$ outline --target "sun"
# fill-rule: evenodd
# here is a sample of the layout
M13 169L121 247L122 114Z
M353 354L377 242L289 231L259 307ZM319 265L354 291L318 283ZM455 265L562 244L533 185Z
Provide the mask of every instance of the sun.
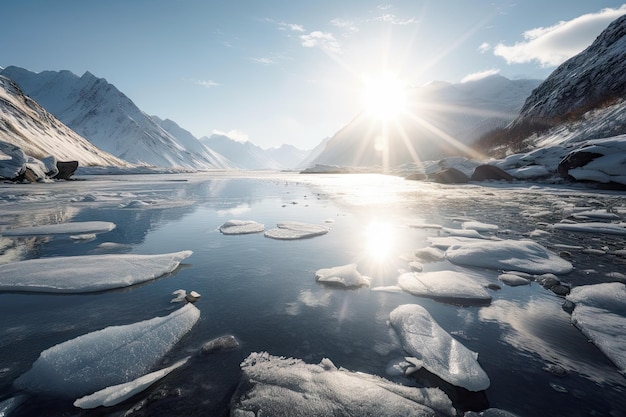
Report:
M406 85L392 73L384 73L374 78L367 76L363 76L363 103L365 111L371 116L384 121L395 118L406 110L407 100Z

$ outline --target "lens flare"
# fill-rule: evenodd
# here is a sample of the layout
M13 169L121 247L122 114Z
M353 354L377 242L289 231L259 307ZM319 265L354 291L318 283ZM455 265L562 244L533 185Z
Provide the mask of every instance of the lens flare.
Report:
M365 248L370 258L379 262L382 261L387 260L392 253L395 246L395 240L396 240L394 227L389 223L375 221L377 222L372 222L365 228Z

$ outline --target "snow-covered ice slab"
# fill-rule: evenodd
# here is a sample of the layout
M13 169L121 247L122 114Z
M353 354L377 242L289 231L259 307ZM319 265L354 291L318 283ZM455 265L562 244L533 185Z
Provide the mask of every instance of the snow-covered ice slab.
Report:
M230 220L224 223L219 229L221 233L227 235L250 234L255 233L259 233L264 231L264 225L260 223L250 220L238 220Z
M456 304L486 304L490 302L492 298L485 288L472 279L472 277L460 272L452 271L438 271L420 274L418 273L405 273L400 275L398 279L399 286L405 291L416 296L425 297Z
M329 268L318 269L315 274L316 281L327 284L346 287L370 287L370 279L362 275L358 272L356 263Z
M571 317L572 323L604 353L617 367L622 374L626 375L626 285L618 282L612 282L574 287L566 299L576 304Z
M103 406L108 407L116 405L137 394L143 391L159 380L163 378L176 369L182 366L188 361L190 357L186 357L170 366L150 373L142 376L134 380L129 382L108 387L89 395L80 398L73 402L74 406L84 409L91 409Z
M157 278L173 271L177 268L182 260L190 256L193 252L188 250L178 252L154 255L120 254L91 255L34 259L0 265L0 291L52 292L57 293L80 293L101 291L133 285Z
M33 392L38 392L74 398L88 394L116 385L129 382L150 371L167 352L187 333L191 330L200 317L200 311L192 304L188 304L165 317L159 317L127 325L109 327L89 333L56 345L43 351L30 370L18 378L15 382L16 387Z
M290 240L308 238L322 235L328 233L330 229L328 227L321 225L304 223L302 222L289 221L287 222L282 222L277 224L277 228L270 229L265 232L265 237L282 240Z
M324 359L318 364L308 364L298 359L278 357L263 353L252 352L241 365L242 377L238 390L233 397L231 415L239 417L268 415L279 416L296 415L300 417L327 416L363 416L367 415L381 417L401 416L414 417L454 416L455 412L449 399L444 392L437 388L421 388L398 385L380 377L360 372L352 372L342 368L338 369L329 359Z
M87 222L72 222L48 225L16 228L0 231L0 235L5 236L26 236L59 235L79 235L101 233L112 231L116 226L114 223L101 221L89 221Z
M626 235L626 227L622 224L611 223L595 222L589 222L585 223L557 223L552 226L554 229L579 232L596 233L607 234Z
M451 262L458 265L525 272L536 274L552 273L557 274L565 274L571 272L573 268L572 264L534 241L524 240L504 240L498 241L473 242L464 244L452 245L446 252L446 258Z
M476 221L467 221L462 224L463 229L472 230L479 232L491 232L499 230L499 226L494 224L485 223Z
M398 307L390 313L390 321L391 325L398 335L405 351L415 358L406 358L415 365L420 365L429 371L452 385L462 387L474 392L485 390L489 387L490 383L488 376L477 361L478 354L468 349L454 338L438 325L426 309L416 304L406 304Z

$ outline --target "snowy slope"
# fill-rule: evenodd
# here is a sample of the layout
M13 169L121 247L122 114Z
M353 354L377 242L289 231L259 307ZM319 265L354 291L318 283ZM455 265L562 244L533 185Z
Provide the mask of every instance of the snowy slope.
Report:
M143 112L126 96L105 80L87 72L80 77L68 71L47 71L36 73L17 67L7 67L1 73L14 80L24 92L34 99L68 126L98 147L129 162L162 167L178 167L198 169L218 168L202 147L194 146L187 147L160 127L152 118Z
M44 109L32 99L24 95L17 85L9 79L0 75L0 140L20 147L26 154L40 159L51 155L62 161L75 160L82 166L128 166L129 164L98 148L73 131Z
M540 82L539 80L511 80L495 75L478 80L456 84L437 82L411 90L407 114L400 116L396 122L388 124L384 136L382 124L363 113L359 114L347 125L333 136L328 142L325 149L312 163L355 166L390 165L395 166L417 160L437 159L447 155L465 154L468 146L485 133L498 127L504 127L516 117L526 98ZM380 139L386 136L387 146Z

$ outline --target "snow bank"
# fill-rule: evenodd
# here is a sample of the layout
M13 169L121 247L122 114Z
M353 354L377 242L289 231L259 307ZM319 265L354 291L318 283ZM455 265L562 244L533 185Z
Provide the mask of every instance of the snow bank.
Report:
M427 370L453 385L465 388L471 391L479 391L486 390L490 384L490 380L477 361L478 354L468 349L442 329L422 306L414 304L406 304L398 307L390 313L390 322L400 339L404 350L414 357L409 361L415 365L420 364Z
M264 235L269 238L284 240L290 240L314 237L328 233L330 229L327 226L291 221L278 223L276 228L267 230Z
M536 274L552 273L557 274L565 274L571 272L573 268L572 264L535 242L526 240L519 241L513 240L492 241L487 240L483 242L473 242L454 245L448 248L446 252L446 258L451 262L458 265L525 272Z
M135 395L143 391L159 380L163 378L176 369L186 364L190 357L187 357L166 368L147 374L127 383L111 386L76 400L73 404L77 407L84 409L92 409L101 406L109 407L118 404Z
M73 222L38 226L17 228L1 231L0 234L4 236L34 236L47 235L62 234L79 235L108 232L115 229L116 225L114 223L101 221L90 221L86 222Z
M489 303L492 298L484 287L474 281L471 277L466 274L454 271L439 271L421 274L409 273L401 274L398 279L400 288L409 293L417 296L426 297L463 305L468 303L475 304Z
M200 311L192 304L188 304L168 315L123 326L113 326L86 334L54 346L42 352L29 371L18 378L14 383L18 388L34 392L39 392L56 395L75 397L96 392L104 388L128 382L146 373L193 327L200 317Z
M193 251L182 251L172 253L153 255L119 254L91 255L34 259L0 265L0 291L52 292L59 293L73 293L94 292L133 285L157 278L173 271L178 267L181 261L191 255Z
M318 282L346 287L370 287L370 279L360 274L357 270L356 264L350 264L329 268L318 269L315 274L316 280Z
M626 375L626 284L614 282L574 287L566 298L575 304L571 319L572 323L602 351L617 367L621 373Z
M329 359L324 359L318 364L307 364L298 359L271 356L267 353L258 353L252 352L241 365L243 376L238 389L231 401L231 416L296 415L300 417L327 416L361 416L368 415L380 417L395 416L417 417L454 416L455 412L448 397L439 388L421 388L398 385L383 378L360 372L353 372L343 369L337 369Z
M226 235L247 234L263 232L264 230L264 225L254 221L250 220L230 220L226 222L219 228L220 232Z

